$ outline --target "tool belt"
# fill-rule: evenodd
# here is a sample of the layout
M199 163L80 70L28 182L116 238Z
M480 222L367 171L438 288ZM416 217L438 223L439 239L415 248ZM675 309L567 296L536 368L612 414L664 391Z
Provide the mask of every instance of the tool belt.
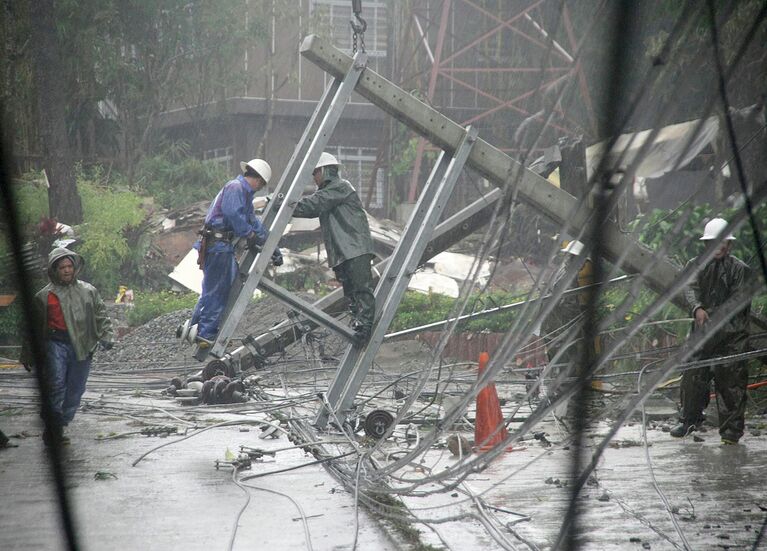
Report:
M202 236L203 240L207 240L209 244L216 241L222 241L231 242L234 237L234 231L229 231L219 230L208 226L204 226L198 233Z
M201 271L204 267L206 254L208 248L218 241L222 241L230 244L234 237L234 232L216 229L210 226L206 225L197 232L201 237L200 242L200 246L197 263Z

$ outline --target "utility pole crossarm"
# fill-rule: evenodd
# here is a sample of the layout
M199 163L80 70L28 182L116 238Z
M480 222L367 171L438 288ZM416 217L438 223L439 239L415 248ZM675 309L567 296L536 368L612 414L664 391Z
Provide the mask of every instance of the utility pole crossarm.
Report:
M588 225L591 210L586 204L520 164L500 150L479 137L470 153L466 164L476 170L498 187L504 187L509 180L516 184L519 197L561 225L567 222L572 234ZM466 131L460 125L368 68L357 83L356 91L371 102L448 153L454 152ZM603 225L604 253L607 260L614 262L620 261L626 271L642 274L650 287L661 293L673 285L679 269L666 259L653 259L654 252L628 236L622 234L616 224L607 220ZM345 75L352 63L352 58L317 35L308 35L303 42L299 51L305 58L336 78ZM649 265L654 266L649 273L642 273Z

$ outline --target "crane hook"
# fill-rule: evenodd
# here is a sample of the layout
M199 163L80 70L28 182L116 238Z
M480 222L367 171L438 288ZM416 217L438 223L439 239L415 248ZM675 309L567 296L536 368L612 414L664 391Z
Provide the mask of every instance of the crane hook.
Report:
M357 41L359 35L361 51L364 53L365 51L364 34L367 28L367 22L361 17L362 9L362 0L352 0L352 9L354 18L349 21L353 32L353 39L352 50L355 54L357 50Z

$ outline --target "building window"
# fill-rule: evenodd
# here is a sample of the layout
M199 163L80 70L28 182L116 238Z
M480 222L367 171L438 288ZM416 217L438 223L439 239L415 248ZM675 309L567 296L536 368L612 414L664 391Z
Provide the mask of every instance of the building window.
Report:
M233 147L229 146L229 147L218 148L206 150L203 153L202 158L205 163L212 163L219 164L227 170L231 170L231 164L233 157Z
M352 30L350 24L353 15L352 8L352 2L348 0L313 0L311 4L312 8L312 14L319 17L329 28L332 44L350 54L352 50ZM364 1L363 6L362 18L367 22L367 29L364 36L366 51L370 58L385 57L387 52L387 22L386 3L382 1Z
M368 196L371 192L371 176L375 165L377 149L373 148L350 147L336 146L325 149L336 156L342 165L341 176L350 182L359 195L364 206L366 204ZM384 172L380 166L375 175L369 209L383 209L384 184Z

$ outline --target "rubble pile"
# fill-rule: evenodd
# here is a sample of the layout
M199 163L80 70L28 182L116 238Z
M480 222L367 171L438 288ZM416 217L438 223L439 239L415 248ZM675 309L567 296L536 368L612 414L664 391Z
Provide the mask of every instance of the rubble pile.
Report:
M94 356L93 365L94 370L104 369L121 371L151 369L176 366L180 367L194 361L188 349L182 348L175 336L176 327L191 316L191 309L182 309L153 319L145 324L134 329L117 342L112 350L106 351L97 351Z
M197 362L192 356L192 347L181 343L176 337L176 330L178 326L191 317L192 309L183 309L160 316L133 330L118 341L111 351L97 351L94 356L93 366L94 370L102 369L119 371L156 369L165 367L190 368L202 368L204 364ZM238 347L242 338L250 335L257 336L267 331L273 326L288 318L289 308L273 297L263 296L247 309L230 344L231 348ZM335 355L334 351L343 347L342 338L334 335L322 339L330 355ZM299 294L304 300L313 301L318 297L308 294Z

